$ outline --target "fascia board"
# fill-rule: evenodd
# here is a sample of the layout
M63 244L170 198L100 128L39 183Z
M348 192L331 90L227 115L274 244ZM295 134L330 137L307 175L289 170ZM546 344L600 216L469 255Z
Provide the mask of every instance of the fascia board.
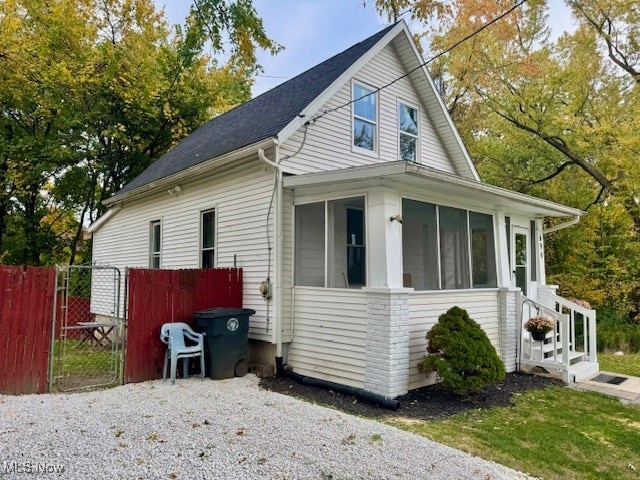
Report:
M122 204L116 204L111 207L99 218L88 227L87 230L89 233L93 234L97 231L103 226L122 209Z
M169 188L178 183L188 181L204 174L208 174L215 169L242 158L257 153L258 148L267 148L275 145L275 138L269 138L259 142L211 159L198 164L174 174L144 185L120 195L116 194L102 203L107 206L120 202L132 200L142 195L145 195L160 189Z
M553 202L477 181L422 166L401 161L378 165L371 165L340 170L305 174L283 178L283 184L285 188L296 188L327 185L334 185L338 183L348 183L376 178L394 180L402 182L402 178L407 176L444 183L465 189L476 191L519 203L534 206L545 212L549 216L584 216L584 211Z

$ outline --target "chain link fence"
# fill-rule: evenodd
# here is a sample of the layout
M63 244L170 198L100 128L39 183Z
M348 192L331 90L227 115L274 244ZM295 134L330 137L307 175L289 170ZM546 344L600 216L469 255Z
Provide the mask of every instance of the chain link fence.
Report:
M56 306L55 311L50 381L52 391L74 391L122 384L122 378L124 343L124 322L121 305L121 274L117 268L104 266L58 266L55 302Z

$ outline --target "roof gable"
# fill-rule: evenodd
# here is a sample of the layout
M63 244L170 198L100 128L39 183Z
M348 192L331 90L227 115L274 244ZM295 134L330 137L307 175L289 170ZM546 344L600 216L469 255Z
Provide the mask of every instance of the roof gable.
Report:
M391 25L372 36L282 84L225 113L206 122L152 164L133 180L116 193L116 197L214 158L271 137L275 137L346 71L364 55L396 25Z

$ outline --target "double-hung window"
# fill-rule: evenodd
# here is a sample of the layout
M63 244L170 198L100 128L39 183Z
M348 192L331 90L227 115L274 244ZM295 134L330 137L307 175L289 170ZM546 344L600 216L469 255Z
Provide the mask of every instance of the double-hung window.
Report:
M363 86L359 84L353 84L353 146L373 152L377 151L377 98L374 90Z
M398 106L399 136L399 147L400 159L415 162L418 160L419 119L418 110L404 103L400 102Z
M215 230L215 208L201 213L201 268L214 268L215 264L215 243L216 239Z
M161 264L161 248L162 244L161 235L161 220L157 220L150 223L149 252L149 268L154 269L159 269Z

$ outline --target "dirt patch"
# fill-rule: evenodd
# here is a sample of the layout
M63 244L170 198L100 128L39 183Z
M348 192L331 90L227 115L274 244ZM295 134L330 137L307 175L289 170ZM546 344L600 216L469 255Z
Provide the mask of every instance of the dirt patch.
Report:
M414 390L398 398L401 406L396 412L359 400L355 397L330 390L302 385L291 379L279 376L260 380L260 385L265 389L297 397L312 402L329 406L348 413L367 417L384 418L402 417L419 420L432 420L445 418L468 410L511 405L515 396L532 389L542 389L554 385L564 385L560 381L546 377L525 374L509 373L504 381L474 394L463 396L454 394L446 390L439 384Z

